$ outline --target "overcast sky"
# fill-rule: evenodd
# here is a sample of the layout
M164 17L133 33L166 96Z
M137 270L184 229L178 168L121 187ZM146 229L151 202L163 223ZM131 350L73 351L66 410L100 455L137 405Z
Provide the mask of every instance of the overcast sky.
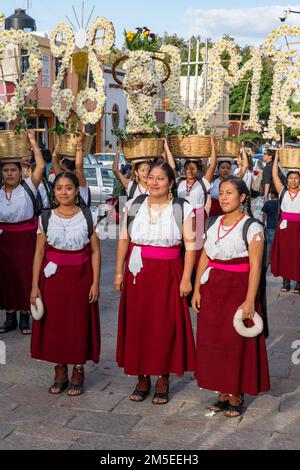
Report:
M93 17L97 15L109 18L114 23L117 34L117 45L121 45L123 28L133 29L137 26L147 26L155 32L162 34L166 31L170 33L175 33L186 38L193 34L199 35L203 38L210 37L214 40L218 39L225 34L230 34L235 37L238 43L242 45L246 44L260 45L272 30L280 25L279 17L281 12L289 7L294 10L300 11L300 3L282 4L267 0L237 1L214 0L210 1L196 0L116 0L112 1L104 0L85 0L85 23L94 5L96 6ZM30 0L32 7L29 12L36 20L39 31L51 31L59 21L63 20L67 14L75 24L75 18L72 9L73 4L80 19L82 0ZM26 8L27 0L0 0L0 8L7 16L13 12L14 8L21 7ZM300 14L290 14L286 24L300 24Z

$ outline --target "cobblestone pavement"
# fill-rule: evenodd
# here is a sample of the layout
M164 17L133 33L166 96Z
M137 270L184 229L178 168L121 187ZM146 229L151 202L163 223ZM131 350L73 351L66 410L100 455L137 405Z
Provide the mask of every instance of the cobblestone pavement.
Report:
M181 378L171 377L171 400L167 406L153 406L150 397L144 402L136 404L129 401L128 395L134 388L136 379L127 377L116 367L115 359L118 295L114 294L113 283L115 251L115 241L104 241L102 245L103 263L101 303L102 353L99 365L89 364L86 369L86 393L77 399L65 396L55 397L48 394L47 390L53 381L53 367L49 364L32 360L30 356L30 339L22 336L18 331L0 337L6 344L7 364L0 367L0 449L39 449L164 450L233 449L300 449L300 366L292 363L293 343L298 339L300 350L300 297L292 294L279 295L280 282L270 277L268 295L271 334L267 343L272 381L272 391L256 398L247 396L245 413L239 419L227 419L221 413L212 418L205 417L206 407L216 398L212 392L198 390L191 373ZM4 317L4 312L0 312L0 322Z

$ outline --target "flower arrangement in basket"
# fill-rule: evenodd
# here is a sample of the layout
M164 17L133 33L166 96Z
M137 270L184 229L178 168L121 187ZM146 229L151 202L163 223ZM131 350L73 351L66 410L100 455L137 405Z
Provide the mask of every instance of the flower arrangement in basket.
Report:
M3 75L3 66L0 67L0 79L4 83L5 100L0 102L0 118L4 119L13 126L13 131L0 131L0 160L4 161L17 161L28 155L30 145L25 131L27 127L27 114L25 108L25 101L26 97L33 89L36 85L38 78L38 74L42 64L41 60L42 56L38 43L30 34L22 30L4 30L4 15L0 14L0 63L3 58L9 58L7 50L13 48L16 55L19 56L22 49L22 54L28 53L29 67L25 74L16 73L15 88L13 96L6 93L5 78Z
M60 62L59 74L52 88L52 99L53 103L52 110L59 121L58 125L51 131L58 135L58 153L75 159L77 131L70 121L71 116L76 112L78 119L83 125L96 124L100 121L103 115L106 98L104 88L103 60L110 53L115 41L115 33L113 25L110 21L104 18L97 17L86 33L85 43L81 45L80 49L76 48L74 31L62 21L51 34L50 41L51 52ZM65 74L71 63L78 76L78 88L76 98L71 89L61 89ZM89 153L94 136L86 134L83 144L85 154ZM86 87L84 88L83 77L87 71ZM92 73L94 87L90 87L90 77ZM95 103L95 107L92 111L90 106L91 102ZM61 39L58 46L57 38ZM101 44L96 40L102 39Z
M155 122L155 100L161 92L163 84L169 80L171 71L164 53L162 57L158 47L157 36L146 27L142 28L136 28L135 32L125 30L124 35L128 51L127 55L120 58L114 63L112 71L115 81L123 86L128 106L128 120L126 129L129 139L128 143L123 143L123 148L125 157L131 159L133 154L137 158L147 157L149 158L161 155L163 147L163 140L157 140L159 132L159 128ZM126 71L124 80L122 83L117 76L116 69L122 62ZM163 69L162 76L158 73L157 66L158 61L162 65ZM157 127L153 133L153 121Z
M205 134L201 135L197 134L197 124L195 120L187 116L182 126L177 127L171 126L167 129L167 133L169 136L169 141L170 149L174 157L187 158L185 159L196 158L208 158L211 154L211 129L207 126L205 129Z
M300 171L300 149L296 148L280 148L279 151L279 157L280 163L283 168L295 169L299 169Z

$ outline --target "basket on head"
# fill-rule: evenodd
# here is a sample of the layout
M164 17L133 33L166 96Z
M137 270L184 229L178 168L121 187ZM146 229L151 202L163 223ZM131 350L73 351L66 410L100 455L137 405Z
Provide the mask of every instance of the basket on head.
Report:
M15 162L19 162L23 157L27 157L29 154L31 146L26 132L22 131L18 134L16 134L12 131L0 131L0 160L3 163Z
M71 159L75 159L76 155L77 142L77 138L74 134L66 133L58 136L58 142L57 151L58 155L63 155ZM86 156L90 154L91 149L94 137L95 135L85 134L83 141L83 155Z
M218 157L225 157L236 158L239 156L241 148L241 144L229 140L223 139L217 139L216 142L216 152Z
M126 160L130 160L143 159L148 160L152 158L156 158L161 157L164 150L164 140L156 138L141 138L143 139L138 139L126 141L122 144L123 149L123 153Z
M211 153L211 137L202 135L191 135L189 136L179 135L177 136L171 136L169 140L170 149L174 157L190 159L192 158L194 159L205 158L210 157Z
M286 168L295 169L300 169L300 149L282 148L280 149L279 150L279 156L280 162L282 167Z

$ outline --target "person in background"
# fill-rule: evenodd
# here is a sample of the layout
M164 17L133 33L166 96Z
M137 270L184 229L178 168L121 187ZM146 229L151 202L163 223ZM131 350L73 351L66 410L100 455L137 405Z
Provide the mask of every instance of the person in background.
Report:
M291 285L291 280L297 281L292 292L296 294L300 294L300 252L299 248L300 234L300 170L294 169L289 171L287 177L287 185L283 186L279 176L278 162L279 156L277 152L273 168L273 178L276 189L279 195L279 201L281 214L276 229L271 255L271 271L274 276L283 278L283 285L280 292L286 292L290 291Z
M270 149L268 149L267 153L264 155L263 160L266 164L266 165L263 171L263 176L262 181L264 201L265 203L269 198L269 194L275 190L276 190L273 180L272 173L275 158L276 150ZM284 175L283 174L279 168L278 175L280 180L283 185L287 184L286 183L286 180Z
M242 153L237 160L238 169L234 170L233 175L238 177L244 180L247 186L249 191L251 192L253 177L253 163L251 155L248 155L245 148L244 141L242 144Z
M91 207L91 193L87 182L85 177L83 163L83 146L84 132L80 132L82 133L77 137L76 150L76 154L75 161L71 160L67 157L58 155L55 148L53 155L53 169L56 176L63 172L71 172L76 175L79 181L80 186L79 195L80 205L82 206Z
M264 204L263 211L263 221L266 225L266 229L268 245L268 250L270 255L275 234L277 223L279 204L278 194L275 189L271 194L271 200L269 200Z
M231 176L232 170L232 163L231 159L225 160L219 161L217 166L218 172L218 176L213 182L213 186L210 192L211 202L210 217L224 214L220 205L219 200L219 188L222 181Z
M126 178L123 174L119 169L119 164L120 156L122 149L121 143L117 150L112 168L115 175L121 183L125 189L129 200L134 199L138 196L142 194L148 194L147 184L150 165L148 161L144 160L135 163L132 168L131 179Z

